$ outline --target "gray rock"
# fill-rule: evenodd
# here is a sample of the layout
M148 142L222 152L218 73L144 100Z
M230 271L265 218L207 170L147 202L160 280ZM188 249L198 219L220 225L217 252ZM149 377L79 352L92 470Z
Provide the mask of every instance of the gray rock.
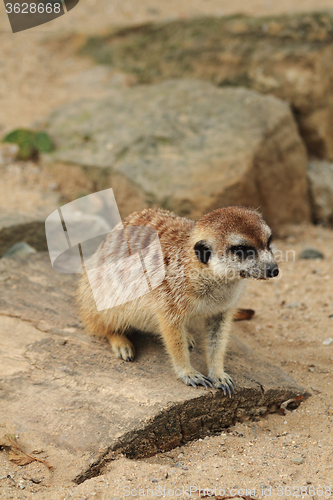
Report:
M312 208L312 214L314 222L329 225L333 225L333 164L326 161L316 160L309 161L308 170L308 176L310 193L310 197Z
M109 63L113 68L132 74L142 83L155 82L162 79L191 77L209 80L220 86L224 85L243 86L274 95L292 104L303 137L311 154L333 160L333 85L333 15L317 12L274 17L256 18L237 16L215 18L211 17L185 20L177 20L156 25L144 25L135 28L121 29L121 37L114 29L112 33L88 39L84 52L91 55L100 63Z
M48 192L44 200L37 208L33 205L28 205L25 211L20 210L12 211L8 211L5 207L1 207L0 220L0 257L12 246L17 243L24 241L38 251L43 251L47 250L47 245L45 233L45 221L49 214L58 207L58 194Z
M12 214L8 216L0 217L0 256L4 254L11 246L23 240L40 252L47 250L47 246L45 234L45 218L33 217L23 214Z
M208 83L194 80L175 81L155 85L113 90L107 98L73 103L54 112L49 120L48 130L57 147L50 161L81 165L83 176L93 172L95 178L108 179L108 187L113 187L118 201L117 191L113 184L113 177L117 176L139 189L146 206L154 204L173 210L182 215L197 217L215 208L235 204L260 207L269 223L275 228L289 222L298 222L310 219L306 172L306 152L288 105L277 98L241 88L217 88ZM127 212L141 208L135 199L128 199ZM119 206L121 215L126 215Z
M33 253L36 253L36 250L28 244L24 242L19 242L10 247L2 256L2 258L17 257L21 257L19 258L25 257Z
M0 275L7 275L6 284L1 293L0 310L0 349L3 354L0 367L1 398L0 421L5 422L11 433L19 434L21 443L30 450L42 449L47 455L47 459L54 467L54 481L73 479L79 483L100 473L106 463L121 454L130 458L150 456L160 451L171 449L204 435L209 431L216 432L239 421L255 418L279 410L282 402L299 395L310 395L292 379L249 348L236 334L244 335L242 322L235 323L227 358L227 369L234 379L236 387L235 395L230 399L224 396L222 391L188 387L176 379L163 347L158 340L137 334L134 339L137 355L135 363L124 363L114 357L106 342L86 335L80 328L74 304L74 294L77 278L70 275L56 273L52 268L47 254L38 253L12 267L9 259L0 260ZM194 367L205 371L204 353L198 347L193 354Z
M304 463L304 459L301 457L294 457L293 459L292 457L292 462L299 465Z
M303 259L324 259L324 257L323 253L313 248L307 248L300 253L300 258Z

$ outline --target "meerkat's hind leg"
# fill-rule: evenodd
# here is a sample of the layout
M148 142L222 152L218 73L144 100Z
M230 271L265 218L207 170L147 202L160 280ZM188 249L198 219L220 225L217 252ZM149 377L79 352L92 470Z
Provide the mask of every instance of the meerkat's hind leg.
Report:
M112 350L116 356L125 361L133 361L135 353L134 347L131 341L124 335L113 333L108 333L107 337L111 346Z

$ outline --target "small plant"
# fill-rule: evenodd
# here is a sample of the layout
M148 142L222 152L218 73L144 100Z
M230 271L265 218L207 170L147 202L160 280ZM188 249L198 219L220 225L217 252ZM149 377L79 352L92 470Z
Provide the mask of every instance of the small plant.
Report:
M16 129L8 134L3 138L2 142L13 143L17 144L19 146L18 159L23 160L27 160L32 158L38 156L38 153L47 152L52 151L53 147L52 142L49 136L46 132L34 132L27 129Z

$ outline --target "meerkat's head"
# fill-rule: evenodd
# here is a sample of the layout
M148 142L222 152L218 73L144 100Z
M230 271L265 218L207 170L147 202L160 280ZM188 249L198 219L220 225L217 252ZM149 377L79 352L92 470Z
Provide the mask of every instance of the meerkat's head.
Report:
M192 260L199 272L216 275L232 280L242 278L268 279L275 277L280 273L271 248L272 232L260 214L255 210L243 207L232 206L216 210L204 216L197 222L192 235L191 243L193 247L192 252Z

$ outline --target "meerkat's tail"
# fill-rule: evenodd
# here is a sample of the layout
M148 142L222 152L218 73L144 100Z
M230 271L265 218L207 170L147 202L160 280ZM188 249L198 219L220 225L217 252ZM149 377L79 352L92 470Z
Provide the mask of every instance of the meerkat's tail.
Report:
M237 309L233 317L234 321L249 320L254 316L255 312L254 310L250 309Z

